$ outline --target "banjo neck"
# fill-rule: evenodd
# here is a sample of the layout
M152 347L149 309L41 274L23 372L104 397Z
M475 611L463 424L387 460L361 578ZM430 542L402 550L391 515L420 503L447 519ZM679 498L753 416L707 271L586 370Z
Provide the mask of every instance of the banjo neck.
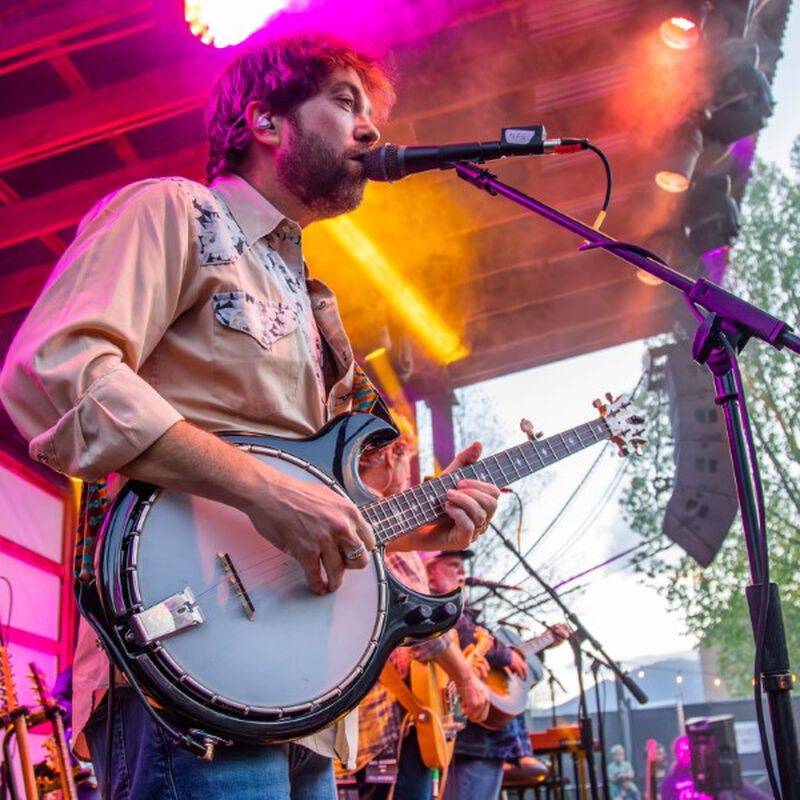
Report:
M544 439L525 442L455 471L424 482L401 493L361 506L361 511L372 527L379 544L384 545L424 525L435 522L443 516L447 490L456 488L461 479L481 480L501 488L613 436L606 419L601 417Z

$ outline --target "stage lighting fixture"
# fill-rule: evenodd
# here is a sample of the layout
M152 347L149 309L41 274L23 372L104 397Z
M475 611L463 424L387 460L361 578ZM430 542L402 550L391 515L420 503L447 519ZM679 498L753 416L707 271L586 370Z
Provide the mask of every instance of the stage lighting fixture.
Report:
M699 41L702 28L709 10L710 3L705 0L678 0L678 2L671 3L667 10L669 15L661 22L659 30L663 42L669 47L679 50L686 50L695 46Z
M671 193L680 193L686 191L689 187L696 164L703 148L703 136L694 118L691 122L680 128L664 142L661 158L661 167L655 176L655 181L660 188Z
M288 0L184 0L184 17L192 33L205 44L221 48L241 43L249 36L264 25L267 21L289 5Z
M759 48L755 42L736 39L725 43L721 49L717 69L719 76L710 109L711 115L701 127L708 138L726 145L756 133L764 127L773 110L774 103L768 79L759 68Z
M729 175L703 176L693 182L687 195L682 217L689 251L699 257L720 249L729 247L737 236L740 228L739 211L736 202L730 195L731 181Z

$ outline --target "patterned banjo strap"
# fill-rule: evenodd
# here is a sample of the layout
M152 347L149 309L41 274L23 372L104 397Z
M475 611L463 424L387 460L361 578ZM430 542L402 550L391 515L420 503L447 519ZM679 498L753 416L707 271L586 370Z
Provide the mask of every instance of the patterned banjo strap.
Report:
M99 531L108 508L107 485L105 479L92 482L84 482L82 486L77 528L75 540L74 563L74 573L76 580L86 584L90 582L95 578L94 565L94 557Z
M400 431L392 416L386 403L360 365L356 363L354 367L352 397L352 410L356 412L369 413L382 419L393 427L400 435Z

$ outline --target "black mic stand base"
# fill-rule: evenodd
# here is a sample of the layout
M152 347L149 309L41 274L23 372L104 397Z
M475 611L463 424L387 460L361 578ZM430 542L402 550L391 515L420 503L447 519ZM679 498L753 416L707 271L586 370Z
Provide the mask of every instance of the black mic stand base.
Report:
M762 687L766 694L773 731L773 743L778 764L782 795L785 800L800 798L800 769L796 755L798 751L798 740L792 704L792 694L793 684L777 583L770 582L768 587L766 631L761 675ZM746 590L754 636L758 636L759 612L765 587L763 583L749 585Z

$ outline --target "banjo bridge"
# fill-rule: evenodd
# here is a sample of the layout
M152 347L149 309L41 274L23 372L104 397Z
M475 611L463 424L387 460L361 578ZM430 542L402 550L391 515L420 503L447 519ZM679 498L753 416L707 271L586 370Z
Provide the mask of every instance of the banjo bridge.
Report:
M187 586L185 589L146 609L133 615L130 620L130 628L135 642L142 646L150 644L187 628L203 623L205 620L191 588Z
M227 574L228 580L239 599L247 617L250 621L254 621L255 611L254 606L228 553L218 552L217 556L225 573Z

